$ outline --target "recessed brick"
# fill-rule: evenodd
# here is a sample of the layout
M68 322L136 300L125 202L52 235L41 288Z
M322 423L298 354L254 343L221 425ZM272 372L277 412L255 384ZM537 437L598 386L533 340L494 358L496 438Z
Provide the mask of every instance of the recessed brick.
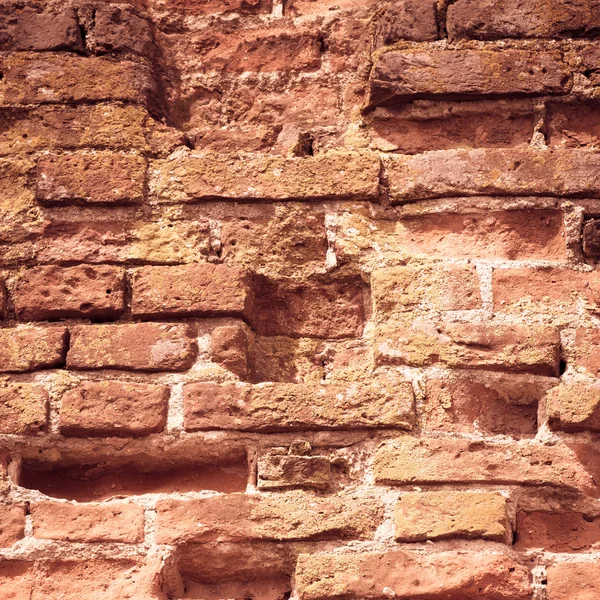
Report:
M45 368L56 367L64 364L67 330L63 327L38 327L24 326L10 329L0 329L0 371L9 372L22 372Z
M467 598L475 600L528 600L532 598L531 574L527 568L520 565L505 555L479 552L434 552L425 554L396 550L395 551L339 554L329 553L301 554L298 560L295 577L297 587L303 600L333 600L340 597L379 600L390 597L405 600L420 598L439 600L447 598Z
M118 436L131 437L143 436L163 430L166 424L169 390L163 386L139 383L120 382L111 380L102 382L90 381L85 382L62 395L59 419L59 428L62 435L83 437L90 436Z
M328 488L330 481L330 462L326 457L312 456L280 455L267 455L259 458L257 462L257 470L258 476L257 485L258 489L276 489L298 487L304 487L320 489Z
M483 368L511 372L523 372L542 375L558 376L560 342L557 328L548 326L504 325L476 324L472 323L408 324L389 320L377 325L375 344L376 359L379 364L395 364L415 366L423 366L441 363L452 367L469 368Z
M134 270L132 278L132 312L134 316L159 318L174 315L216 316L221 315L235 315L240 316L246 313L251 299L250 277L242 270L224 265L202 264L177 266L147 266Z
M40 158L37 165L37 182L36 197L39 202L50 204L63 204L77 202L93 204L137 204L143 200L146 168L146 161L138 156L114 154L81 154L79 155L65 155Z
M157 502L157 542L161 544L188 542L267 540L300 540L342 538L372 538L375 529L379 526L383 516L383 504L371 493L340 494L327 497L309 496L298 490L283 493L267 495L230 494L192 500L164 499Z
M394 50L382 53L377 59L370 76L368 106L372 107L392 99L409 99L415 96L425 97L446 96L474 97L508 95L543 95L567 92L569 85L569 72L559 53L552 52L542 53L525 50L478 50L465 48L460 50Z
M438 30L435 0L400 0L384 7L379 14L376 22L373 43L375 48L396 43L401 40L422 41L433 41L438 39Z
M550 565L547 569L547 584L546 593L547 600L592 600L600 595L600 567L597 562L569 562Z
M380 162L376 156L346 153L297 158L288 158L260 155L246 155L240 158L236 155L211 153L198 155L172 161L154 161L150 167L150 194L160 202L198 202L217 199L262 200L266 201L289 200L377 200L379 191L379 178Z
M376 452L374 466L375 480L380 483L403 485L467 483L538 485L579 489L598 494L598 487L590 470L590 457L585 455L585 446L568 447L565 443L548 446L528 441L518 441L510 443L500 443L462 439L434 438L417 438L406 436L397 440L382 444Z
M592 150L582 149L573 150L559 149L541 151L530 149L477 149L473 150L454 150L431 152L414 156L392 156L385 160L385 168L390 187L390 196L392 203L401 203L421 199L478 195L520 196L535 195L581 197L600 197L600 153Z
M188 369L194 362L197 350L195 339L189 326L184 324L134 323L132 324L98 325L79 325L71 328L71 343L67 358L67 367L75 369L126 369L146 371L180 371Z
M44 502L32 503L31 512L33 523L33 533L36 538L58 540L70 542L111 542L134 543L142 541L144 529L144 512L142 506L117 501L100 504L81 504L77 505L66 503Z
M151 22L137 14L135 10L129 6L100 5L95 7L93 34L93 47L96 52L129 52L152 58L154 57L156 50Z
M62 268L57 266L32 267L26 270L18 281L13 301L18 318L25 321L50 320L64 318L117 319L124 309L124 270L109 266L81 266Z
M512 533L509 522L505 498L499 492L478 492L446 491L444 492L419 492L403 494L395 506L395 539L399 542L416 542L449 538L486 539L507 543Z
M414 423L414 398L412 386L401 377L394 374L384 374L375 378L371 383L358 386L336 385L265 383L256 385L242 384L190 383L184 386L184 425L188 431L218 429L278 431L309 429L372 428L381 427L410 429Z
M583 227L583 251L586 257L591 258L596 258L600 257L600 219L591 219L586 221Z
M576 332L573 346L571 350L573 366L580 367L595 375L600 374L600 356L597 349L600 344L600 329L592 327L579 327Z
M241 325L228 325L215 328L211 334L211 360L237 375L242 379L248 376L248 337L246 333L246 328Z
M44 387L38 384L26 383L7 383L0 387L0 433L7 434L21 434L34 435L46 429L48 417L48 395Z

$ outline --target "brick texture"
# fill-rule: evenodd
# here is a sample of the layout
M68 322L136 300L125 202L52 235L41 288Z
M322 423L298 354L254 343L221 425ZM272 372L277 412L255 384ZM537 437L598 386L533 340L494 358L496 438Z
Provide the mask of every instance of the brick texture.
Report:
M0 600L174 600L183 598L265 600L598 600L600 377L600 0L0 0Z

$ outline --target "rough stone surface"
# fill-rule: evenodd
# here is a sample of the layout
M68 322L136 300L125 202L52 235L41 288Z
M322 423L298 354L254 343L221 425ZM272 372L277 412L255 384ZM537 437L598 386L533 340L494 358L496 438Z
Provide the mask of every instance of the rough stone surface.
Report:
M259 458L257 464L258 473L257 484L258 489L266 489L300 487L323 489L327 488L330 482L330 463L325 457L272 455Z
M48 418L48 394L43 386L29 383L8 383L0 387L0 433L7 434L19 434L34 435L46 429Z
M67 332L64 327L41 327L26 326L13 329L9 328L0 330L0 371L7 372L23 372L43 368L57 367L64 363L66 347L66 336Z

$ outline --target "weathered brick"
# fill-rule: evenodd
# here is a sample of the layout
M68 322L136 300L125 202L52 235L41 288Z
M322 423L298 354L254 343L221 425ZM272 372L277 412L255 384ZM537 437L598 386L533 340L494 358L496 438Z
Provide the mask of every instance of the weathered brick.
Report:
M584 552L597 549L600 544L600 519L577 512L518 511L517 516L517 533L515 547L519 552L535 548L542 549L547 552L560 552L571 553Z
M191 383L184 386L184 422L186 430L219 429L276 431L281 430L314 429L365 428L382 427L410 429L414 422L414 400L412 386L399 376L392 373L375 378L370 384L356 385L323 385L262 383L258 385L238 384Z
M302 487L321 489L328 488L330 481L330 463L325 457L313 456L279 455L267 455L259 458L257 462L257 488L263 489Z
M572 353L573 362L575 367L581 367L595 375L600 374L600 355L597 350L600 345L600 329L594 328L583 327L577 329L571 355Z
M427 151L446 150L457 148L494 148L528 146L534 134L534 112L532 100L526 98L471 101L467 102L418 100L398 106L378 107L364 119L368 122L372 149L405 154L416 154Z
M384 6L378 15L375 25L373 44L375 48L396 43L401 40L424 41L433 41L438 39L438 28L435 2L431 0L400 0Z
M48 394L42 385L29 383L6 383L0 387L0 433L7 434L24 434L33 435L46 430L48 418Z
M75 155L49 156L40 158L37 165L37 180L36 197L39 202L51 204L61 204L73 202L112 204L136 204L143 201L146 169L146 161L138 156L114 154L79 154Z
M383 505L375 495L366 493L340 494L327 497L312 496L300 491L290 491L269 495L228 494L193 500L164 499L157 502L157 542L166 544L186 542L265 540L298 540L344 538L372 538L375 529L380 525L383 515Z
M48 223L43 232L43 237L37 241L34 254L42 262L77 262L92 263L115 262L123 263L130 262L136 264L148 262L161 264L193 263L205 260L209 252L209 221L188 221L174 222L170 220L148 222L132 220L116 221L65 221L57 220Z
M39 12L23 7L22 3L7 2L0 7L0 50L7 51L23 50L45 51L52 50L83 50L83 44L75 10L71 7L56 11L45 11Z
M452 367L481 368L514 372L525 372L542 375L558 375L560 342L557 328L548 326L534 325L497 325L470 323L414 323L408 326L401 322L390 321L379 324L376 330L375 349L377 362L381 364L403 364L413 366L423 366L442 362Z
M0 520L2 524L0 527L0 547L5 548L13 546L15 543L24 538L25 532L25 505L0 505ZM0 570L0 582L2 578ZM2 589L0 583L0 590Z
M87 381L62 395L59 418L59 428L62 435L83 437L92 436L143 436L163 430L166 424L169 390L163 386L139 383L111 381Z
M78 504L47 502L37 502L32 504L31 511L33 523L33 533L36 538L59 540L71 542L112 542L135 543L142 541L144 530L144 512L142 507L138 505L117 501L100 504Z
M408 258L412 256L423 258L473 258L515 260L532 259L565 260L566 248L561 214L557 211L547 210L515 210L511 211L491 211L483 213L421 215L396 221L370 219L355 213L346 212L340 215L337 220L335 247L338 260L343 263L351 261L373 261L374 267L380 267L382 262L389 259L390 254Z
M138 15L132 7L128 6L100 5L95 8L93 34L92 41L93 49L97 52L130 52L151 58L153 58L156 51L151 23L146 19Z
M446 491L442 492L411 492L402 495L395 506L394 520L395 526L395 539L399 542L415 542L451 538L476 538L487 539L503 542L512 542L506 503L506 499L498 492L477 492Z
M598 494L598 488L582 448L560 444L547 446L529 441L517 441L510 443L499 443L461 439L435 438L417 438L406 436L394 441L382 444L376 452L374 467L375 480L379 483L403 485L468 483L539 485L579 489Z
M29 268L19 277L13 300L17 317L23 320L49 320L65 318L115 319L124 311L124 270L109 266L81 266L72 267L45 266Z
M419 598L435 600L447 598L462 598L472 600L528 600L532 599L531 575L528 569L501 554L490 555L479 552L442 552L425 554L397 550L384 553L378 552L347 554L321 553L300 555L295 576L296 584L302 600L333 600L340 597L382 600L392 597L404 600L411 600Z
M0 319L4 318L6 313L7 299L6 289L4 281L0 279Z
M448 7L447 18L447 29L450 38L470 38L486 40L509 38L538 37L542 38L553 37L568 37L593 36L600 33L600 17L597 2L586 0L555 0L551 2L543 0L465 0L457 0Z
M244 315L247 311L251 298L250 279L244 271L224 265L203 264L179 266L147 266L134 270L132 278L132 314L137 317L156 317L176 315L213 316L220 315Z
M317 14L330 14L334 11L340 11L342 15L347 11L358 8L370 7L376 4L376 0L290 0L289 4L285 9L286 14L293 16L299 16Z
M270 13L272 4L271 0L167 0L166 7L170 10L177 13L181 12L185 14L206 14L235 12L246 13Z
M547 116L547 132L548 144L552 147L565 147L569 148L590 147L598 147L600 143L600 102L586 102L574 104L551 102L546 106Z
M487 149L472 150L457 150L432 152L410 157L390 156L384 163L390 186L390 198L393 203L401 203L421 199L454 196L485 195L520 195L581 196L600 197L600 153L584 149L579 150Z
M248 376L248 339L245 328L241 325L228 325L215 328L211 334L211 360L221 365L225 368L234 373L243 379Z
M2 61L3 77L0 86L0 98L3 103L19 104L95 102L105 100L130 102L144 104L152 104L152 99L157 97L157 91L149 68L142 64L125 61L115 62L99 57L77 57L66 55L51 55L43 56L27 54L14 54Z
M554 429L565 431L600 431L600 383L586 381L575 381L568 383L564 383L549 391L546 397L546 411L550 426Z
M33 563L27 563L23 561L14 560L0 562L0 592L3 598L7 598L11 600L31 600L35 574L33 568Z
M271 336L284 335L295 337L339 338L358 337L362 334L365 318L366 285L358 278L335 281L279 279L270 279L266 277L254 277L254 299L250 317L250 321L254 330L263 335Z
M572 563L574 562L563 563L559 563L551 565L547 568L547 581L546 596L547 600L592 600L600 595L600 567L597 561L592 562Z
M582 272L560 268L520 268L518 269L494 269L492 280L494 312L504 312L535 311L535 313L557 311L562 317L567 313L573 313L582 307L597 311L597 304L600 300L600 274L596 272Z
M586 257L591 258L596 258L600 256L600 219L591 219L584 222L583 233L583 251Z
M498 95L542 95L568 92L570 82L568 69L557 52L538 53L527 50L486 50L462 49L458 50L395 50L382 53L375 64L370 76L368 106L373 107L393 98L402 99L417 96L472 96L476 97Z
M451 310L465 310L481 308L481 297L479 289L479 278L473 265L447 265L426 263L418 264L413 265L374 270L371 279L371 288L376 318L380 320L385 320L401 312L420 310L446 311Z
M377 200L379 191L379 158L373 155L337 152L325 155L299 158L287 158L261 155L197 154L171 161L154 161L150 167L150 193L160 202L197 202L218 199L261 200L267 201L286 200Z
M135 323L113 325L75 326L71 328L71 343L67 358L67 367L75 369L127 369L147 371L180 371L188 369L194 362L197 350L195 341L190 326L183 324Z
M538 403L547 391L560 381L556 378L498 373L455 372L445 376L429 377L424 384L426 397L419 412L420 426L426 430L469 433L520 435L535 434L537 430Z
M7 372L21 372L60 366L64 363L67 331L64 327L39 327L24 326L10 329L0 329L0 371Z

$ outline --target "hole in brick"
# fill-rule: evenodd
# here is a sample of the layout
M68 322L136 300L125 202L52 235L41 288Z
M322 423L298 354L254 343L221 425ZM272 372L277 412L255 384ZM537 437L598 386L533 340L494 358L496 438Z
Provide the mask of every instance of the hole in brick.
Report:
M130 496L151 493L183 493L193 491L209 490L228 493L245 491L248 478L248 469L246 461L213 466L201 465L191 465L171 469L164 467L154 470L144 469L130 465L113 468L105 464L88 465L52 466L35 461L24 461L18 485L30 489L37 490L51 497L83 502L104 500L116 496Z
M567 368L567 364L566 360L561 359L559 365L559 374L562 375L564 374Z

